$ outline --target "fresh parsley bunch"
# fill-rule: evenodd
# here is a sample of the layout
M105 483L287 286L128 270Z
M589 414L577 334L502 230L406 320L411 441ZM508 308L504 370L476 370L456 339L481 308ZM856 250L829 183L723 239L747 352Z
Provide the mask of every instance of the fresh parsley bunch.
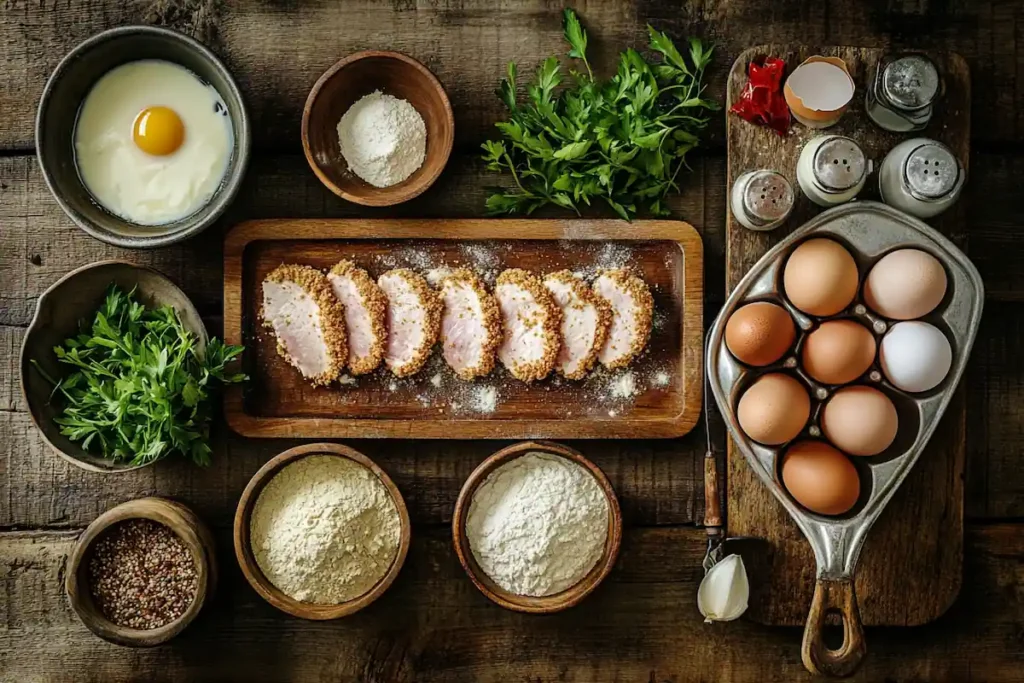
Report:
M668 36L648 26L651 49L663 55L661 62L652 66L632 47L621 54L617 73L605 83L595 79L586 56L587 34L572 9L564 10L564 34L570 46L568 56L582 61L586 73L571 71L572 83L558 94L554 92L562 82L561 66L556 56L549 57L538 69L535 83L528 86L526 102L518 102L516 92L516 65L512 61L497 93L509 110L509 119L496 124L505 139L483 143L488 170L509 171L516 185L510 189L495 189L486 203L489 214L530 213L548 203L575 210L601 198L620 216L629 221L643 206L656 216L668 215L664 199L670 189L678 191L676 180L688 152L699 144L699 135L709 123L708 112L719 108L717 103L704 98L703 74L711 59L712 49L705 49L700 40L690 39L688 57L682 55Z
M88 332L84 332L53 348L59 362L74 368L73 372L59 381L48 378L65 400L61 415L55 419L63 434L86 449L92 448L113 461L142 465L176 452L191 458L197 465L209 465L211 449L208 444L211 409L210 390L214 383L235 383L245 381L245 375L228 373L225 366L244 350L211 338L202 355L198 354L196 336L185 329L172 306L149 309L136 299L134 291L126 292L112 285Z

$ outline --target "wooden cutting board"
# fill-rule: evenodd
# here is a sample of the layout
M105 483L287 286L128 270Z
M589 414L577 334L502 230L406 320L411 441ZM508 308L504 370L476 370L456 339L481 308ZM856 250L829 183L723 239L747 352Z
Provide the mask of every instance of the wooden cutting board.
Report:
M860 559L855 585L864 625L917 625L936 619L950 606L960 590L963 554L963 482L965 447L965 391L961 385L930 443L870 533ZM888 150L909 135L892 134L874 125L864 112L865 89L884 50L870 48L767 45L748 49L734 62L728 82L728 106L738 98L747 79L747 64L753 59L768 55L785 59L788 74L806 58L819 53L844 59L858 87L852 105L837 125L824 131L811 131L796 122L786 138L727 114L728 180L730 187L735 178L749 170L769 167L780 171L792 182L798 198L792 216L784 226L768 234L747 230L727 215L727 286L730 291L754 263L774 244L821 210L800 193L795 176L796 161L804 142L821 133L846 135L858 141L877 168ZM749 617L764 624L803 625L810 607L815 577L815 560L809 545L782 507L756 477L737 448L730 442L728 454L726 509L729 535L765 539L764 552L744 554L752 578ZM954 53L929 53L942 75L944 89L934 118L920 136L935 138L947 144L965 165L969 159L970 107L970 73L964 60ZM966 207L963 199L943 215L928 222L961 246L965 245ZM877 173L871 175L861 197L878 199Z
M308 438L635 438L680 437L699 420L702 396L703 254L701 239L691 225L677 221L557 220L390 220L386 219L304 220L255 220L236 226L226 238L224 275L225 335L227 342L246 345L243 366L251 381L225 392L225 413L231 427L245 436ZM376 277L393 267L408 267L425 275L439 267L468 266L489 282L504 268L523 268L540 275L566 268L592 276L602 268L627 266L648 283L654 298L654 323L647 349L627 370L610 372L598 368L582 381L570 381L554 376L530 385L517 381L499 367L487 377L469 383L456 378L436 351L424 370L412 378L397 380L383 367L371 374L328 387L313 388L277 354L275 336L260 325L261 282L272 269L283 263L303 264L325 270L347 257Z

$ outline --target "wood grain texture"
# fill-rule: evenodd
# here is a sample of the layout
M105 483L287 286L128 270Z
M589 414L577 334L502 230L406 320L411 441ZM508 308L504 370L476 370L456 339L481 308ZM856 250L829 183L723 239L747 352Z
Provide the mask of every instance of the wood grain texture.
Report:
M924 453L870 533L857 569L856 588L865 625L916 625L935 619L949 608L961 585L965 409L966 387L961 384ZM795 625L803 622L811 603L816 565L809 545L769 491L761 485L739 451L730 443L728 459L727 506L729 534L768 539L771 554L754 559L757 590L763 599L755 602L750 617L768 624ZM802 48L774 45L753 48L739 56L729 77L729 105L746 83L747 65L752 58L768 54L784 58L790 71L813 54L837 55L845 60L857 85L853 103L840 122L826 133L852 136L878 164L900 137L877 128L864 114L864 89L883 50L856 48ZM805 141L818 134L796 123L786 138L729 115L729 183L748 170L768 167L781 171L796 187L795 162ZM935 136L951 147L959 159L968 160L971 92L967 65L957 54L933 53L945 83L942 100L925 134ZM727 216L727 288L731 289L768 248L821 210L799 192L793 214L785 226L770 233L757 233L744 228ZM965 245L966 203L961 201L931 224L960 245ZM878 196L873 175L861 196L869 199Z
M34 111L47 76L67 50L94 33L120 24L151 23L177 28L206 42L234 72L251 110L256 149L299 152L301 106L316 78L336 60L361 49L392 49L422 60L446 87L458 117L456 147L476 147L502 113L502 105L492 93L509 60L518 61L521 75L531 74L548 55L565 53L559 9L544 0L521 0L496 4L487 0L442 0L432 3L310 0L301 3L266 0L176 0L43 3L8 0L0 17L0 43L7 47L0 70L0 149L31 149ZM591 36L591 59L599 73L614 73L616 54L626 46L646 46L646 21L676 38L694 34L717 45L711 94L723 98L725 83L721 77L741 50L760 42L863 45L896 49L919 48L950 49L966 56L975 74L978 98L976 139L993 147L1024 138L1024 87L1021 82L1024 53L1014 28L1024 21L1024 6L1001 0L950 0L943 2L912 0L819 0L779 0L767 11L758 0L685 1L633 0L584 4L577 8ZM724 124L716 121L711 138L724 143Z
M247 222L236 227L225 239L225 339L249 348L242 364L251 382L225 391L225 413L230 427L244 436L322 438L576 438L675 437L687 434L697 424L702 403L703 250L699 235L690 225L679 221L493 220L276 220ZM261 326L262 282L270 271L284 262L327 268L347 257L376 278L391 267L410 267L425 274L434 267L466 265L488 280L505 268L524 268L540 275L565 268L583 272L620 265L636 269L654 294L655 325L645 354L630 367L639 395L635 398L616 396L613 384L622 373L595 372L582 383L553 377L530 385L506 378L500 369L470 386L492 386L499 396L494 411L473 409L473 389L452 375L435 353L434 363L409 380L397 381L383 368L351 385L314 389L277 354L275 336ZM661 384L655 377L661 372L668 376Z
M45 289L71 269L97 260L120 259L155 268L180 285L203 315L218 315L222 312L223 242L225 233L241 221L254 218L425 218L482 217L487 186L498 181L497 175L486 171L475 155L454 157L436 184L423 195L398 206L383 209L360 207L335 196L311 173L302 154L255 158L237 199L220 223L184 244L146 251L119 249L89 238L66 217L51 196L32 156L0 157L0 279L6 286L0 293L0 325L24 327L30 322L38 298ZM684 181L682 194L668 198L673 216L689 221L713 247L705 250L708 282L716 284L710 302L721 302L723 201L718 188L724 187L725 161L698 157L692 161L694 173ZM540 216L566 218L566 211L545 212ZM607 217L607 213L591 212L595 217Z
M99 477L67 463L50 452L25 412L0 412L0 529L41 527L56 528L83 527L112 505L150 494L189 500L198 514L211 525L230 526L238 500L252 474L276 454L300 441L247 439L234 435L222 424L215 425L212 446L214 452L210 468L200 469L181 458L166 459L157 466L110 477ZM703 517L702 475L704 434L699 428L680 440L573 441L565 442L583 453L605 472L619 496L627 525L691 524ZM449 524L460 487L474 467L503 444L495 441L468 441L354 440L349 443L379 464L397 482L415 524Z
M509 612L491 603L468 582L452 549L450 527L416 526L407 564L391 589L374 604L350 618L315 625L281 613L260 599L228 561L219 594L181 636L163 647L129 652L98 640L81 625L57 590L76 532L8 532L0 536L0 680L63 683L73 671L77 680L107 683L154 678L159 680L338 683L506 683L510 681L557 681L591 683L598 681L715 682L816 681L801 665L798 629L765 627L742 620L728 624L704 625L694 604L706 536L693 528L626 529L619 561L607 580L577 608L546 617ZM994 525L971 529L967 537L964 590L956 605L936 623L913 629L867 629L873 650L852 681L871 683L882 681L1020 682L1024 663L1021 634L1024 611L1024 532L1019 525ZM230 545L229 525L215 531L220 548Z
M618 557L622 536L622 519L617 497L608 479L600 469L576 450L560 444L544 441L528 441L511 445L491 455L472 472L463 485L456 503L452 523L453 543L458 560L475 586L491 601L506 609L531 614L553 614L577 605L600 585L611 571ZM515 594L501 587L482 570L475 558L466 529L470 509L477 490L494 471L520 457L537 452L557 456L576 463L591 474L606 498L608 509L607 536L603 553L588 573L575 584L555 594L542 596L528 596Z
M830 677L847 677L853 674L862 663L867 653L867 649L853 581L849 579L828 579L818 578L815 585L813 597L804 632L801 650L802 660L808 671L818 675ZM825 631L830 617L837 617L842 633L842 641L835 648L825 643Z
M13 359L40 291L72 268L102 258L126 257L159 268L183 287L216 333L220 323L223 232L240 219L272 217L385 216L335 198L309 171L299 145L300 106L316 77L337 59L360 48L394 47L425 61L449 90L457 119L456 155L431 190L385 215L416 217L480 216L487 187L503 180L482 170L475 149L503 112L492 91L510 58L527 74L547 55L564 52L558 6L542 0L440 0L436 2L197 0L27 2L7 0L0 10L0 149L31 151L34 110L46 76L66 51L93 32L140 21L174 27L208 42L238 76L254 118L258 150L284 152L256 157L230 217L188 244L152 252L125 252L88 239L56 208L30 155L0 158L0 528L54 526L51 531L0 532L0 681L125 680L382 681L724 681L813 680L799 663L799 632L747 623L703 626L693 605L705 539L703 532L677 526L701 519L702 428L677 441L581 442L574 444L607 473L621 500L626 529L618 567L588 601L566 613L540 618L500 611L470 585L455 559L447 526L459 488L473 467L496 447L493 442L361 442L357 446L383 465L404 492L417 533L406 568L392 590L365 612L329 625L312 625L281 614L259 599L230 561L220 595L184 635L166 647L131 653L97 640L82 627L58 591L77 531L114 503L149 493L181 496L218 529L218 541L226 548L234 505L252 472L292 441L260 442L216 431L214 465L203 472L175 460L109 481L73 469L47 451L23 411ZM710 93L722 99L729 64L746 46L762 41L952 49L965 56L974 73L973 157L966 201L972 211L967 251L983 272L989 298L989 305L969 373L967 511L974 519L1021 518L1023 490L1020 335L1023 317L1024 204L1017 200L1024 126L1024 42L1019 37L1024 5L1000 0L785 0L635 1L579 4L597 71L611 73L620 48L644 45L647 20L676 38L695 34L717 43ZM967 528L961 597L939 621L916 629L868 628L873 650L854 681L1022 681L1024 546L1020 524ZM705 239L707 315L723 300L726 167L724 156L696 156L682 196L671 198L672 215L691 221ZM873 531L867 556L880 556L907 538L879 536L885 520ZM716 155L726 146L724 116L709 132L709 146ZM904 486L948 486L942 476ZM897 580L886 591L915 588Z

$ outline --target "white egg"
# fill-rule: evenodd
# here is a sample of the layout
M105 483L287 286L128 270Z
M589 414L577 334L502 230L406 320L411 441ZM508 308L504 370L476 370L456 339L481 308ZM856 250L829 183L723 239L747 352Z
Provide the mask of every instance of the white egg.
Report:
M918 321L896 323L883 338L880 347L879 359L884 374L894 386L907 392L916 393L928 391L941 383L949 372L952 361L952 350L949 342L943 333L933 325Z

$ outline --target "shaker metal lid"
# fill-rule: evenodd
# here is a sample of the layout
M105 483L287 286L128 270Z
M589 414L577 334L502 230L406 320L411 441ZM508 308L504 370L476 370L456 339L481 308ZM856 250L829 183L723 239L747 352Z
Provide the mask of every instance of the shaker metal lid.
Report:
M778 172L770 170L760 170L753 173L747 182L743 194L743 203L745 211L755 222L767 225L786 217L794 206L794 191L788 180Z
M904 179L911 193L920 197L931 200L940 199L951 193L958 185L962 171L958 160L949 148L939 142L929 141L918 146L911 151L904 162L903 171Z
M852 139L841 136L831 136L818 147L813 160L814 179L827 191L840 192L853 188L864 178L867 168L867 160L861 147Z
M937 69L933 62L925 56L916 54L902 57L887 64L882 77L882 86L884 94L894 106L907 111L917 110L930 105L934 100L939 88L939 77Z

